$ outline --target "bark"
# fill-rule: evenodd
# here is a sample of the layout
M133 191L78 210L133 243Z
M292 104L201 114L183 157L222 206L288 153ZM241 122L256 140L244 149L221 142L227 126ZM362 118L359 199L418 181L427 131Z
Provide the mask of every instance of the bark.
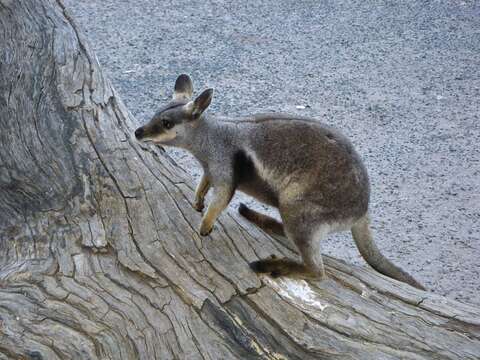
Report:
M95 57L60 0L0 0L0 358L55 359L228 359L232 358L305 359L478 359L480 355L480 309L415 289L382 276L371 270L351 266L334 259L325 258L329 279L321 282L284 279L259 278L248 269L248 262L273 254L296 257L291 244L267 236L232 213L223 214L212 235L203 239L196 230L201 216L192 209L192 181L158 148L138 144L132 137L134 121L102 72Z

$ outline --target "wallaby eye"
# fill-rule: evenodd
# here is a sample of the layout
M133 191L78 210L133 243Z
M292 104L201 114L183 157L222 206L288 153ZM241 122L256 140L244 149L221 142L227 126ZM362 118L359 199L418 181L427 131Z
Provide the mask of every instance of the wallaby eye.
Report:
M162 123L164 128L169 129L171 129L173 127L173 123L171 121L167 120L163 120Z

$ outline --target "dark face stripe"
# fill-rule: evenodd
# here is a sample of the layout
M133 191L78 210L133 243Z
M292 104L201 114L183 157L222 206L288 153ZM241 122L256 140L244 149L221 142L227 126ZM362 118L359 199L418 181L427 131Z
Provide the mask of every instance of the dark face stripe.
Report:
M157 112L157 115L162 113L168 110L170 110L184 105L187 103L179 102L175 102L177 103L170 104L168 105L164 108Z

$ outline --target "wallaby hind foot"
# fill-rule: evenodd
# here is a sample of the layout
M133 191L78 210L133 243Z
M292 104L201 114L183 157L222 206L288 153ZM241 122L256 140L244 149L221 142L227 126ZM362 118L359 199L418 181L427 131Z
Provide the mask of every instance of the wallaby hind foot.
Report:
M264 273L269 275L274 278L285 276L296 278L313 278L320 279L324 277L323 273L318 273L314 272L309 268L302 263L286 258L281 258L271 257L271 258L255 261L249 264L250 268L257 273Z

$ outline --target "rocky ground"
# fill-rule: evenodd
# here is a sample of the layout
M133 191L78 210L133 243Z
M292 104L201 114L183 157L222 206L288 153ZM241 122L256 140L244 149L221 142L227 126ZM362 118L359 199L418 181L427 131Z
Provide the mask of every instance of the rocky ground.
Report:
M480 304L480 5L473 1L410 1L404 2L318 1L271 0L258 2L243 1L99 0L80 1L63 0L85 32L101 63L123 99L141 125L170 97L176 76L183 72L192 74L198 92L208 86L216 90L210 114L236 115L270 111L282 111L315 117L340 129L351 138L369 170L372 184L371 210L377 242L384 253L435 292L467 302ZM324 242L323 252L352 262L363 264L349 234L332 236ZM179 150L168 150L175 160L198 180L201 170L191 156ZM255 201L238 194L231 206L233 210L241 199L250 203Z

